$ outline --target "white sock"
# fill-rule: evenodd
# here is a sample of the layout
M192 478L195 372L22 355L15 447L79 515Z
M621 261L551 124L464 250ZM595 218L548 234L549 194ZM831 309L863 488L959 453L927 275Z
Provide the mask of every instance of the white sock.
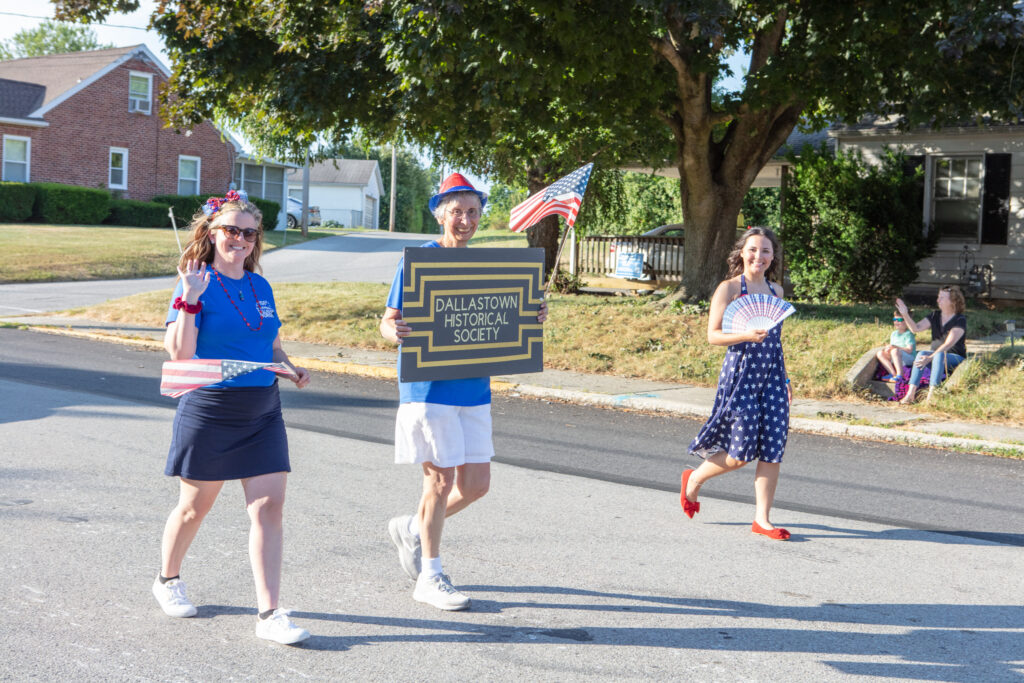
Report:
M420 537L418 522L418 515L411 515L407 526L409 532L414 536L418 538Z
M423 558L421 572L429 578L438 575L442 574L442 562L440 557L434 558Z

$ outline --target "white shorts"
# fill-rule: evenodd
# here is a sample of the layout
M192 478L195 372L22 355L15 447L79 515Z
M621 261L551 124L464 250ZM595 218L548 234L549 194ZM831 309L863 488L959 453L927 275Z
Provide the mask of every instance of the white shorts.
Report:
M395 463L408 464L430 462L442 468L454 467L468 463L488 463L494 456L490 404L474 406L453 406L422 402L401 403L397 413L395 433Z

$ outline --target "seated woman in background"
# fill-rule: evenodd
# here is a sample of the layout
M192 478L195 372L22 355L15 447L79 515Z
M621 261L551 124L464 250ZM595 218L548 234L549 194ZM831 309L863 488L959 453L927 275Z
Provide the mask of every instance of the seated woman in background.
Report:
M885 368L887 375L883 380L895 379L903 375L904 367L913 364L916 347L916 338L913 332L909 330L905 318L897 310L893 316L894 329L890 336L889 343L876 353L876 357L881 366Z
M931 368L929 383L928 400L932 395L935 387L966 358L965 334L966 336L965 298L957 286L945 286L940 288L937 299L938 310L933 310L925 319L915 322L911 317L905 303L900 299L896 298L896 307L911 331L915 333L930 329L932 334L932 345L935 350L918 352L914 362L907 392L901 402L905 404L912 403L920 384L923 369L930 364Z

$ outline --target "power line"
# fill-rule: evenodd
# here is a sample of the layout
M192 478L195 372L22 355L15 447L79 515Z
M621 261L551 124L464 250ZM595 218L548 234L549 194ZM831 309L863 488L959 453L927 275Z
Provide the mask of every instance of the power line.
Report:
M51 17L26 14L12 12L0 11L0 15L47 20L56 21L60 23L77 23L75 22L67 22L62 20L58 20ZM103 22L89 23L88 25L101 26L112 28L132 29L146 32L150 29L143 27L133 26L113 24Z

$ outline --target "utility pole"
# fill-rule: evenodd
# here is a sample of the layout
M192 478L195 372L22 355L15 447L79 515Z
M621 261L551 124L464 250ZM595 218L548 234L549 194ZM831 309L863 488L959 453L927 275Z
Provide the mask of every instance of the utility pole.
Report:
M310 175L309 152L307 148L303 170L302 201L301 232L304 238L308 237L308 233L309 213L308 209L309 205L309 189Z
M389 204L389 232L395 232L396 203L396 181L397 173L396 150L396 146L393 142L391 153L390 201Z

